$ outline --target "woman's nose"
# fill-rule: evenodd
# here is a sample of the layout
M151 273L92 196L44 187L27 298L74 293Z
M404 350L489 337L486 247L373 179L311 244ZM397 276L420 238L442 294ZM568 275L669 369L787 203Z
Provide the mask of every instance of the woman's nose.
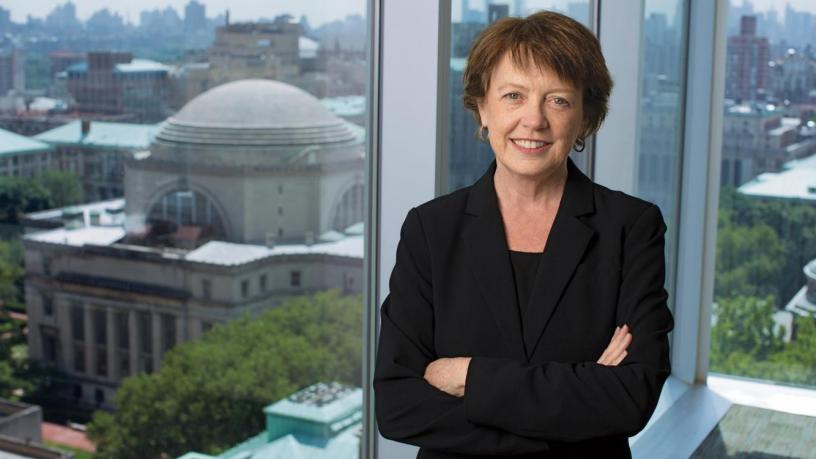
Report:
M530 104L522 115L522 124L525 128L534 129L543 129L549 126L544 111L540 106L535 106L535 104Z

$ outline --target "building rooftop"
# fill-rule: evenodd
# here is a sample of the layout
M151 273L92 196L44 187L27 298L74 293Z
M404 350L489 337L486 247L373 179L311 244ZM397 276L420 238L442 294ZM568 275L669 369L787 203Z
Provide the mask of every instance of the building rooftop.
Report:
M73 229L61 228L27 234L24 239L33 241L79 247L87 245L110 245L122 239L126 234L124 229L120 226L113 227L95 226L94 226Z
M293 418L323 423L332 423L339 419L343 419L350 413L360 408L362 397L362 389L335 383L318 383L303 389L265 408L263 413L289 418Z
M35 136L36 140L56 145L70 145L107 148L130 149L147 149L162 125L159 124L144 124L101 122L91 121L87 135L82 133L82 120L76 120Z
M142 73L165 72L169 72L171 68L159 62L145 59L134 59L128 63L119 63L114 65L114 73ZM70 73L82 73L87 72L88 67L87 62L81 62L68 67L67 72Z
M358 138L350 123L337 117L315 97L299 88L279 81L256 79L248 79L227 83L211 89L199 95L186 104L179 112L167 119L156 138L161 141L174 143L241 146L281 146L285 147L355 142Z
M298 38L299 44L299 57L302 59L309 58L313 58L317 57L319 48L320 46L318 42L307 37L301 36Z
M188 253L184 259L191 261L226 266L238 265L273 256L294 255L329 255L359 258L363 258L363 241L361 236L355 235L338 240L329 242L319 242L311 245L297 244L278 245L272 248L261 245L241 244L219 241L211 241Z
M733 116L754 117L763 116L761 117L781 116L785 113L783 109L772 104L758 104L739 104L727 106L725 108L725 112L726 116Z
M0 129L0 157L7 155L14 155L36 153L51 150L51 146L46 143L5 130Z
M286 459L293 458L304 459L345 458L358 457L359 453L362 422L362 389L337 383L316 383L266 407L264 411L267 417L267 429L217 456L189 452L178 459Z
M802 167L801 164L812 164L814 160L812 156L807 162L801 161L799 166L795 166L777 173L769 172L761 174L738 188L739 193L758 197L792 199L816 201L816 168L810 167Z
M366 111L366 96L340 96L338 97L333 97L320 99L320 102L333 113L338 116L343 117L358 116L364 114Z

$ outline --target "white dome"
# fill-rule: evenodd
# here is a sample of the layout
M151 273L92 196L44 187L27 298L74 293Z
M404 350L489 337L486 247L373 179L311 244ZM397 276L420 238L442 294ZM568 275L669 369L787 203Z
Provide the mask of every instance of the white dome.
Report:
M218 86L199 95L189 102L176 114L166 120L157 138L167 142L225 145L250 145L254 146L275 145L303 145L354 141L355 135L346 122L333 114L313 96L294 86L274 80L253 79L236 81Z

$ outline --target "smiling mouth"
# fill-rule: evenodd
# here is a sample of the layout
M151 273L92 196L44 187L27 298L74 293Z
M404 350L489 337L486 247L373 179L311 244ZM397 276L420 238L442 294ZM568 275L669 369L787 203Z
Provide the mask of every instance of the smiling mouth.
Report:
M528 150L539 149L552 144L550 142L534 140L524 139L510 139L515 145Z

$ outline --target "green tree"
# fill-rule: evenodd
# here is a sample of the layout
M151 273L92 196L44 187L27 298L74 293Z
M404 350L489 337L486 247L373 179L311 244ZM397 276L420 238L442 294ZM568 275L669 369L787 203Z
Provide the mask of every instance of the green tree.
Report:
M48 190L33 179L20 177L0 177L0 222L17 223L20 215L24 213L33 212L46 209L51 207L51 196Z
M52 207L63 207L82 203L84 195L81 183L75 175L68 171L52 170L48 170L38 179L39 183L47 190L50 196Z
M769 360L776 365L778 369L774 379L797 384L816 385L816 318L810 317L797 317L794 338L784 349L772 355Z
M257 317L244 317L213 328L198 341L179 345L164 355L161 369L153 374L127 378L116 393L114 413L96 412L89 428L89 434L96 443L99 458L156 458L165 455L175 457L191 450L213 453L218 452L264 429L262 408L304 387L320 381L338 381L361 386L361 348L362 300L359 295L343 296L336 290L288 299L281 306L265 311Z
M729 220L727 211L721 213L717 239L717 254L715 284L715 298L731 297L739 295L754 296L779 295L779 280L784 262L784 253L783 246L774 230L767 225L760 223L750 226L736 226Z
M776 310L774 297L761 298L742 296L731 298L720 298L715 305L713 312L715 322L712 328L710 361L712 370L727 373L745 374L746 366L768 359L770 355L783 349L785 329L774 327L773 315Z
M22 292L22 284L24 272L23 264L24 256L22 245L18 240L4 241L0 239L0 305L7 307L20 309L23 303Z
M816 206L809 202L786 199L762 199L741 194L731 187L724 187L720 194L720 231L737 230L741 228L770 227L775 233L782 249L779 258L771 261L780 263L778 274L775 280L768 278L763 279L766 284L759 285L755 293L748 293L745 289L733 294L754 294L761 296L771 293L776 293L777 299L782 302L789 300L806 282L802 270L804 266L816 257ZM768 258L774 254L764 246L763 241L756 240L755 253L760 257ZM721 271L732 269L727 266L720 269L720 257L718 253L718 283Z

